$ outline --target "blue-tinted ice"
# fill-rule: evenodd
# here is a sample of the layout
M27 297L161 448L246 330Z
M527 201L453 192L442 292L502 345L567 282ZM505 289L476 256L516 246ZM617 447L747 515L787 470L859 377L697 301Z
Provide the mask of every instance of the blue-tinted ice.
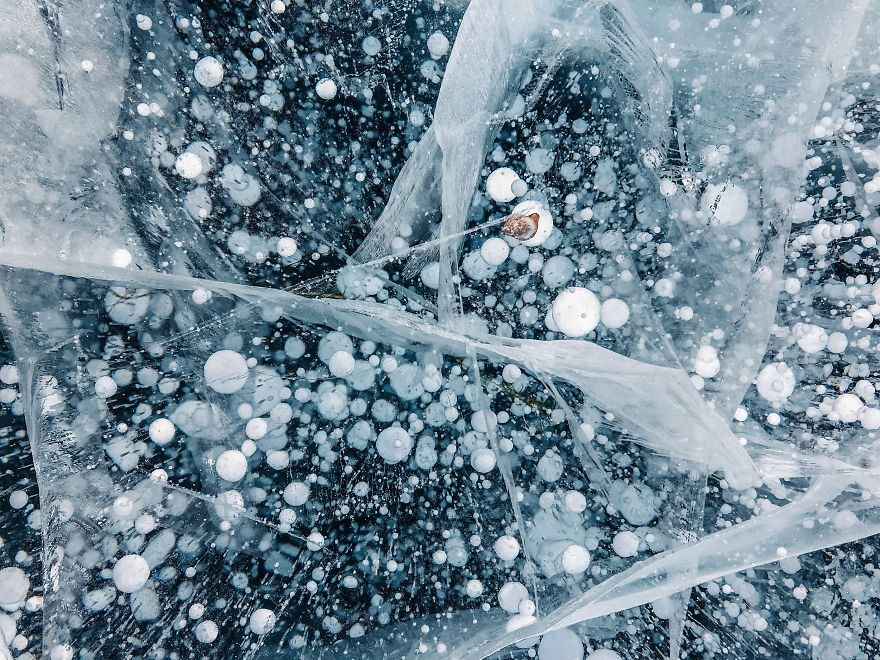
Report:
M0 5L0 293L4 346L0 552L0 657L99 658L592 658L788 657L869 658L878 651L880 577L872 536L880 532L876 319L880 314L877 251L880 182L878 5L874 2L499 0L318 3L308 0L238 2L9 0Z

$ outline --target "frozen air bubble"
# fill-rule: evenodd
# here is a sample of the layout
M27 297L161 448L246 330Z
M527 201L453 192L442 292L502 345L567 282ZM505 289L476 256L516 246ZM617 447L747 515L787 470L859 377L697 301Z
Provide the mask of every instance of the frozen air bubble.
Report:
M863 405L863 403L859 397L850 393L845 393L837 397L833 404L833 410L838 416L840 421L846 423L855 422L858 418L859 412Z
M479 473L487 473L494 469L496 462L495 452L489 448L479 448L472 453L471 458L471 464L474 470Z
M258 635L263 635L268 633L274 628L276 621L276 616L273 611L265 608L261 608L256 610L251 614L249 622L250 627L253 632Z
M636 555L638 551L639 541L638 537L632 531L623 531L616 534L612 542L612 547L614 551L618 556L626 558L631 557Z
M131 593L136 591L142 587L146 582L149 576L150 569L148 563L141 555L135 554L130 554L124 556L117 561L112 571L114 583L119 590L125 593Z
M744 219L748 211L748 196L744 188L730 182L719 185L709 184L703 194L700 204L700 209L710 224L726 226L738 224Z
M204 375L207 385L216 392L223 394L230 394L242 389L248 377L248 368L245 358L240 354L234 351L224 349L213 353L206 361L204 367Z
M587 656L586 660L624 660L621 656L614 651L609 649L599 649L594 651Z
M600 321L607 327L613 329L619 328L626 324L629 318L630 313L629 306L622 300L615 298L611 298L602 302L600 310Z
M480 580L472 579L467 581L465 588L467 595L471 598L477 598L481 596L483 592L483 586Z
M493 237L485 240L480 249L480 255L486 263L492 266L497 266L503 263L507 258L510 251L510 246L502 239L497 237Z
M198 83L204 87L209 88L215 87L221 83L224 74L222 65L215 57L207 56L198 61L194 69L194 75Z
M553 302L552 311L552 317L555 324L564 335L571 337L581 337L589 333L597 326L601 316L601 305L595 294L585 288L579 287L570 287L558 295Z
M256 417L249 420L246 425L245 430L247 437L253 440L257 440L265 436L268 431L268 423L263 417Z
M300 481L293 481L285 489L283 493L283 498L290 506L302 506L308 501L310 494L310 490L308 484Z
M493 548L497 556L504 561L512 561L518 556L520 549L520 545L516 538L508 535L503 535L497 539L493 545Z
M408 432L404 429L400 427L389 427L380 432L376 440L376 447L379 454L387 463L394 464L399 462L407 458L412 448L412 440Z
M319 97L324 100L331 100L336 96L338 89L337 85L333 80L325 78L319 81L316 85L315 90Z
M235 450L226 450L217 458L216 465L216 471L221 478L227 481L233 482L238 481L246 475L247 471L247 460L245 456L241 451Z
M448 53L450 43L448 39L442 32L436 31L429 36L427 40L427 45L429 53L432 59L438 60Z
M792 335L801 349L807 353L816 353L822 350L827 344L828 336L825 330L819 326L805 323L796 323L792 329Z
M175 163L175 170L180 176L186 179L194 179L203 173L203 164L201 160L196 154L189 152L184 152L177 157Z
M510 202L517 196L512 189L513 184L520 179L515 171L509 168L505 167L496 169L489 174L486 181L486 189L487 193L495 202L502 203Z
M294 239L287 237L282 237L277 240L276 248L279 255L283 257L289 257L295 254L298 246Z
M770 403L780 403L786 400L794 392L795 378L793 372L785 363L777 362L765 366L757 376L756 383L759 395Z
M340 350L332 354L329 360L328 365L329 370L332 375L339 378L343 378L349 375L354 371L355 365L355 360L353 355L347 351Z
M580 545L574 544L567 546L562 554L561 559L562 568L566 573L574 575L582 573L586 570L590 562L590 555L586 548Z
M519 612L519 607L521 602L528 599L529 595L527 588L520 582L511 581L502 585L498 592L498 601L501 608L508 613L515 614Z
M209 644L215 641L218 635L218 625L213 621L209 620L205 620L200 622L195 626L194 633L198 641L204 644Z
M98 378L95 384L95 393L99 398L104 399L112 397L117 392L117 385L111 376L103 376Z
M9 612L14 612L18 610L24 602L27 593L30 588L30 584L29 579L22 569L15 567L7 567L0 570L0 608Z
M569 628L547 632L542 638L538 646L537 654L538 660L583 660L583 645L577 634Z
M362 41L362 48L368 56L372 57L378 54L381 50L381 43L379 39L372 35L367 35Z

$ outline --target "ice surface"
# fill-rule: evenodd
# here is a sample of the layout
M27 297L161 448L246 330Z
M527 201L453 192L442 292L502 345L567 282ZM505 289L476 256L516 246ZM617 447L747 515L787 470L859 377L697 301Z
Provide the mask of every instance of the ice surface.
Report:
M546 657L561 638L576 660L606 648L622 657L867 658L878 654L880 502L876 251L880 186L878 9L875 3L806 1L678 2L538 0L449 2L65 2L26 0L0 3L0 310L3 320L0 546L0 657L450 657ZM553 232L523 243L500 232L510 213L531 214ZM507 167L511 200L487 180Z

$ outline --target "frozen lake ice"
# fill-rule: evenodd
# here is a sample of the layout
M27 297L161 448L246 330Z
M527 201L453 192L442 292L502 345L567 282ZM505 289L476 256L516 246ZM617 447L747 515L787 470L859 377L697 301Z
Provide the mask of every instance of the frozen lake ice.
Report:
M880 5L874 0L705 0L336 0L0 0L0 611L0 658L406 658L582 660L661 658L871 659L880 653L880 417L878 356L880 196Z

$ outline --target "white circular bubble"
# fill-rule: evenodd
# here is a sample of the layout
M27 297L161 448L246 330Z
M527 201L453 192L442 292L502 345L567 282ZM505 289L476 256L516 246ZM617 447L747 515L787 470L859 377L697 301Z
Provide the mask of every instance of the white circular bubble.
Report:
M308 501L310 494L310 490L308 484L298 481L294 481L287 486L283 493L283 498L290 506L302 506Z
M24 507L27 503L28 499L27 493L22 490L14 490L10 495L9 500L10 506L14 509L20 509Z
M875 430L880 428L880 409L874 408L864 407L859 410L858 417L859 421L862 427L869 430Z
M218 493L214 503L215 513L223 520L232 522L237 520L241 514L244 508L244 500L240 492L236 490L231 490Z
M175 161L175 170L180 176L186 179L193 179L202 174L204 168L202 161L195 153L188 152L184 152L177 157Z
M583 660L584 654L583 645L579 637L575 632L568 628L552 631L543 636L538 646L537 656L539 660Z
M283 257L288 257L293 255L296 253L298 246L294 239L287 237L282 237L277 240L276 248L279 255Z
M479 473L487 473L494 469L496 462L495 452L489 448L479 448L472 453L470 461L474 470Z
M328 363L328 367L331 374L336 377L343 378L349 375L354 371L355 365L355 358L349 351L336 351L331 356Z
M713 378L720 370L720 362L717 356L717 350L713 347L709 345L702 345L698 351L696 359L694 363L694 370L697 375L703 378Z
M7 567L0 570L0 608L10 612L15 612L20 608L30 587L29 579L23 570L17 567Z
M284 350L287 357L292 360L295 360L301 357L305 352L305 345L303 341L297 337L290 337L285 341Z
M70 644L57 644L50 649L49 656L49 660L73 660L74 654L74 650Z
M507 364L503 369L502 374L502 378L508 383L513 383L521 377L522 373L520 368L516 365L512 364Z
M555 255L546 261L542 269L542 278L545 284L550 288L559 288L567 284L574 275L576 268L573 262L567 257L563 255Z
M216 471L221 478L227 481L234 482L243 478L247 471L247 460L245 456L241 451L235 450L226 450L217 458L216 465Z
M367 55L372 57L378 54L381 49L381 43L379 39L372 35L367 35L362 41L362 48Z
M149 436L152 441L161 446L169 443L174 437L176 430L175 425L169 420L165 418L159 418L150 423L149 430Z
M518 556L520 549L520 545L516 538L508 535L503 535L497 539L493 545L493 548L497 556L504 561L511 561Z
M331 100L336 96L338 89L337 85L333 80L325 78L319 81L316 85L315 90L319 97L324 100Z
M98 397L104 399L111 397L116 393L118 388L116 383L111 376L103 376L98 378L95 384L95 392Z
M486 190L488 195L495 201L499 203L504 203L512 201L516 196L512 189L513 184L520 179L514 170L506 167L502 167L491 172L487 178L486 183Z
M586 548L580 545L572 544L567 547L563 552L561 558L561 562L563 569L567 573L575 575L582 573L586 570L590 562L590 555Z
M235 351L223 349L214 353L206 361L204 367L204 375L207 385L216 392L223 394L229 394L237 391L243 387L248 377L248 368L245 358Z
M281 14L285 12L286 6L282 0L272 0L270 5L270 9L273 13L277 14Z
M276 623L276 616L273 611L265 608L261 608L256 610L251 614L249 622L250 628L255 634L262 635L269 633L274 627Z
M632 531L623 531L616 534L612 542L612 547L614 551L618 556L626 558L631 557L636 555L638 551L639 541L638 537Z
M434 261L429 263L421 270L420 277L423 283L431 289L437 289L439 285L439 262Z
M571 287L557 295L552 306L552 317L555 324L564 335L571 337L581 337L592 331L598 323L601 316L601 306L599 300L593 292L583 287Z
M826 346L828 351L839 354L844 352L848 345L848 341L846 335L840 332L833 332L828 337Z
M584 511L587 506L586 497L581 493L574 490L570 490L566 492L564 501L566 509L573 512L579 513Z
M703 194L699 207L710 224L724 226L737 224L743 220L748 212L748 194L744 188L730 182L718 185L709 184Z
M204 141L195 141L188 145L184 153L192 154L198 157L201 165L201 172L205 174L209 173L215 166L217 161L216 151L211 145Z
M324 537L321 533L317 532L312 532L307 538L307 547L311 552L316 552L322 549L325 541Z
M111 258L112 264L114 267L121 268L125 268L131 264L132 260L131 252L123 248L121 248L114 251Z
M519 612L520 603L528 599L529 595L527 588L520 582L511 581L504 584L498 591L498 601L501 608L507 612L514 614Z
M404 429L400 427L389 427L380 432L376 440L376 447L379 454L387 463L395 464L407 458L412 448L412 440L408 432Z
M18 369L13 365L3 365L0 369L0 380L5 384L9 385L18 383L20 378Z
M231 163L224 166L221 172L221 183L232 201L241 206L252 206L260 199L262 192L261 184L255 176L245 171L243 167L237 164ZM242 254L247 251L250 242L249 238L245 232L237 231L230 238L235 235L240 239L245 239L245 244L238 248L238 253Z
M197 62L194 68L194 75L198 83L204 87L209 88L215 87L221 83L224 75L223 67L219 60L210 56L206 56Z
M470 422L474 430L480 433L487 433L497 428L497 417L493 411L480 410L472 414Z
M148 563L141 555L135 554L130 554L124 556L118 560L114 567L112 572L114 582L118 590L124 593L131 593L136 591L142 587L146 582L149 576L150 569Z
M209 644L216 640L218 633L218 625L213 621L209 620L205 620L198 623L195 627L194 632L197 640L204 644Z
M594 651L587 656L586 660L624 660L621 656L614 651L609 649L599 649Z
M279 470L285 469L289 466L290 460L287 451L270 450L266 452L266 462L272 469Z
M265 418L260 417L256 417L249 420L246 425L245 430L246 436L252 440L257 440L265 436L268 431L268 424Z
M522 242L523 245L530 247L536 247L544 243L550 236L553 230L553 218L551 213L545 206L538 202L532 200L528 200L520 203L513 209L512 214L519 215L529 215L537 213L539 217L538 221L537 230L533 237Z
M846 423L854 422L858 419L859 413L863 405L861 399L854 394L846 393L837 397L833 404L833 411L837 414L840 421Z
M803 323L797 323L792 328L792 336L796 341L799 347L807 353L816 353L824 349L827 344L828 336L824 328L813 324Z
M467 595L471 598L477 598L482 595L483 591L483 585L479 580L475 579L470 579L466 584L465 588Z
M480 255L487 264L494 266L502 264L507 258L510 252L510 246L502 239L497 237L493 237L486 240L482 245L480 249Z
M191 217L197 220L207 218L211 213L213 209L213 205L209 193L201 186L187 192L184 199L184 208Z
M602 324L609 328L616 329L625 325L629 318L630 313L629 306L622 300L615 298L611 298L602 302L600 310L600 317Z
M539 475L543 480L551 483L557 481L562 475L564 468L563 462L561 456L557 453L548 449L538 462L537 471Z
M442 58L449 50L450 43L447 37L441 32L438 31L431 34L428 38L427 45L430 56L435 60Z
M869 310L862 308L854 310L851 316L853 326L859 328L868 328L873 322L874 317Z
M786 400L794 392L795 378L793 372L785 363L777 362L765 366L759 373L756 379L757 390L760 396L771 403L780 403Z

